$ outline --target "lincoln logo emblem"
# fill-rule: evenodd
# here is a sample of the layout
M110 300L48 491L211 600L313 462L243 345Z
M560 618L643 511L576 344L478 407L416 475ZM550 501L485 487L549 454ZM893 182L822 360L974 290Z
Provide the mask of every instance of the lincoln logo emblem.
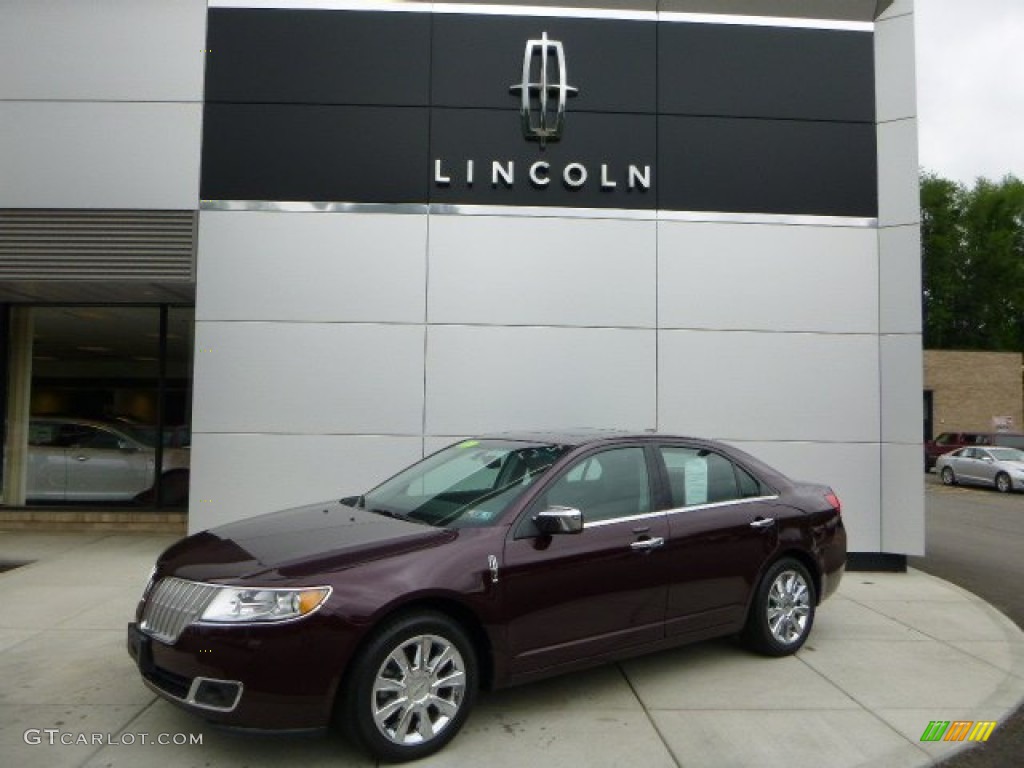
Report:
M577 88L568 85L565 55L561 41L549 40L545 31L541 38L527 41L523 59L522 80L519 84L512 85L510 90L521 95L521 117L524 133L527 137L538 139L543 147L547 141L557 141L560 137L564 121L567 97L577 93ZM540 70L535 72L537 58Z

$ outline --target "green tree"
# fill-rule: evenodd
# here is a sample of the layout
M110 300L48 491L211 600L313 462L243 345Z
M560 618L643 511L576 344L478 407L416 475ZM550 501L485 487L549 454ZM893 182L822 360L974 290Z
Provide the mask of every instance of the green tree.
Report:
M1024 351L1024 182L1009 175L999 183L980 178L973 188L925 172L921 178L924 325L924 343L927 348L1006 350Z

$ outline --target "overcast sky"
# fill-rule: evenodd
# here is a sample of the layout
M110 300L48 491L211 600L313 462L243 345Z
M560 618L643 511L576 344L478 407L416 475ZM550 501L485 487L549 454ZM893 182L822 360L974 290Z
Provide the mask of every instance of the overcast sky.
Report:
M1024 0L915 0L920 163L927 170L971 185L980 175L997 181L1010 172L1024 180Z

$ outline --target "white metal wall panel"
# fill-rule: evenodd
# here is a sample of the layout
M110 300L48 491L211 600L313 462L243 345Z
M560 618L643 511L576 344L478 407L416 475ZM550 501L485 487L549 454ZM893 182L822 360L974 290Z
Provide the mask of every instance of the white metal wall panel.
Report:
M437 323L646 327L655 327L656 223L645 221L473 216L432 216L430 227L430 270L429 321Z
M917 125L916 117L878 125L879 223L882 227L916 224L920 223L920 202L919 197Z
M0 99L126 101L202 101L206 16L206 0L89 0L4 0L0 9Z
M422 323L425 310L427 216L344 213L307 213L204 211L200 213L200 241L197 320L239 320L385 322Z
M903 443L915 445L920 448L923 430L923 355L920 335L893 335L880 337L881 394L882 400L882 441L888 443Z
M912 14L893 17L877 23L875 30L875 71L881 75L876 78L876 118L879 123L915 117L917 112L915 60L913 56L907 56L905 52L914 50L914 18Z
M655 427L655 332L647 330L439 326L428 330L426 384L426 434L445 435L516 429L539 429L555 427L581 427L642 429Z
M0 207L56 208L195 209L198 197L202 106L197 103L121 103L0 101Z
M881 529L880 550L886 552L920 556L925 553L925 510L922 468L923 458L921 445L902 445L882 444L881 449ZM858 551L851 546L851 551Z
M877 284L878 280L877 233L874 229L722 223L660 222L658 237L658 311L660 328L697 328L719 330L810 331L850 333L876 333L878 328Z
M417 437L243 434L197 434L193 436L191 491L189 526L193 531L280 509L362 493L385 479L393 472L417 460L421 454L421 440Z
M920 229L917 225L884 228L878 232L880 272L879 282L880 332L884 334L902 333L917 334L922 333L921 258L921 238Z
M665 430L727 439L842 442L879 442L878 342L876 336L692 331L660 331L658 361L659 427Z
M197 322L196 337L193 432L323 434L377 434L420 435L422 426L423 359L423 327L396 325L252 322Z

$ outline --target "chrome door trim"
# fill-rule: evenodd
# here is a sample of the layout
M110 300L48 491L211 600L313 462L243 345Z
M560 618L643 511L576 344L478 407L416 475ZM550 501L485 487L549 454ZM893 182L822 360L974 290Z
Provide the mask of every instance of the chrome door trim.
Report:
M666 515L671 515L727 506L734 506L769 501L774 501L778 499L779 495L773 495L769 496L763 496L719 502L688 506L674 508L666 511Z
M587 522L585 509L584 512L584 530L599 527L626 522L632 522L640 520L655 519L666 515L665 511L650 512L604 520Z

